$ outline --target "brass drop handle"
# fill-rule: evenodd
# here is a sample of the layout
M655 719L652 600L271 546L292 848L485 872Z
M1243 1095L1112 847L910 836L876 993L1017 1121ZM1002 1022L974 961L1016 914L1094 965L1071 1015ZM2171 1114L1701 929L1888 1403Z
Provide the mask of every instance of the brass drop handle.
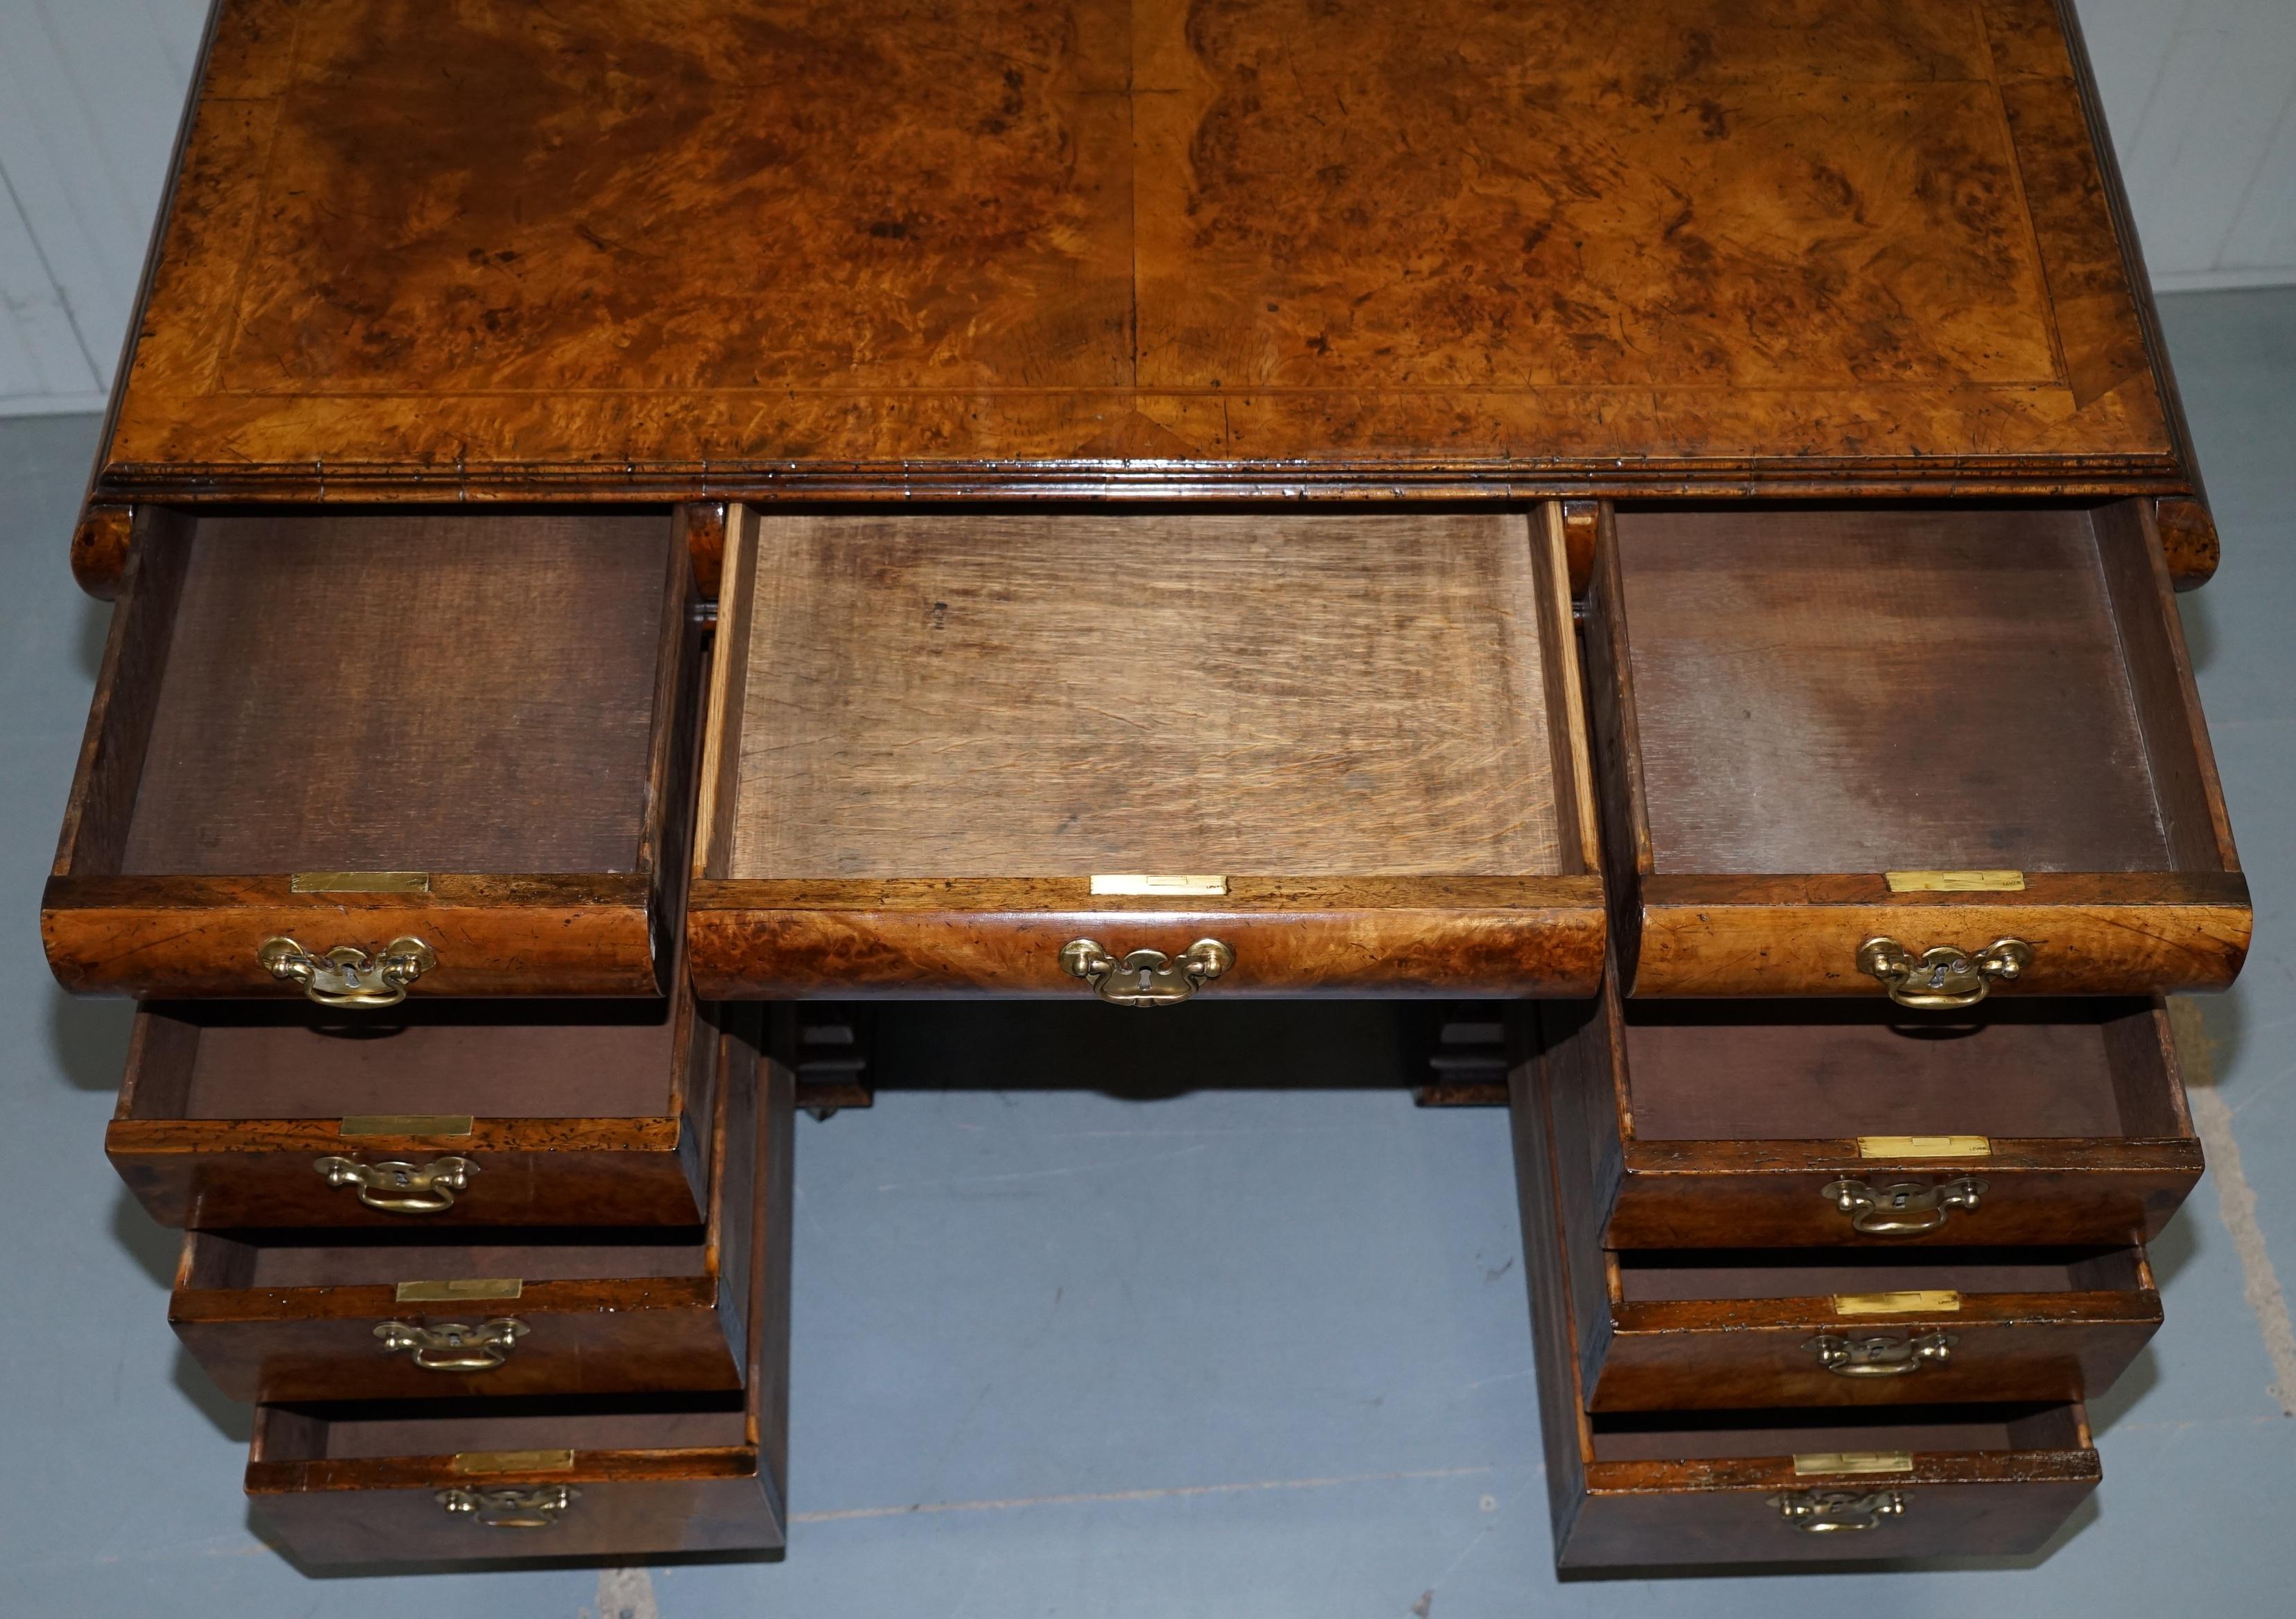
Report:
M1893 1377L1915 1374L1929 1367L1948 1364L1956 1338L1943 1330L1933 1330L1909 1336L1879 1333L1855 1338L1823 1332L1803 1345L1827 1372L1849 1378Z
M495 1318L473 1326L450 1322L430 1327L396 1320L377 1325L373 1333L386 1353L410 1352L413 1364L427 1372L480 1373L497 1368L508 1360L518 1339L527 1335L530 1328L515 1318Z
M580 1492L564 1483L533 1487L507 1486L480 1489L461 1486L438 1491L435 1499L449 1517L467 1516L487 1527L536 1530L550 1528L580 1497Z
M435 952L421 939L403 936L391 940L374 958L353 945L339 945L316 957L291 937L275 936L263 940L257 951L258 963L275 978L299 985L311 1001L332 1008L384 1008L406 1000L409 984L438 965Z
M1887 1519L1903 1516L1906 1508L1902 1492L1893 1490L1866 1492L1830 1490L1782 1492L1770 1498L1770 1503L1792 1529L1810 1533L1857 1533L1876 1529Z
M1091 939L1075 939L1062 948L1061 963L1069 974L1090 985L1103 1001L1132 1007L1169 1006L1188 999L1204 984L1231 970L1236 958L1231 947L1216 938L1197 941L1177 958L1155 949L1135 949L1118 958Z
M414 1215L443 1212L453 1206L456 1194L467 1189L468 1177L478 1172L480 1166L467 1158L450 1155L421 1165L391 1160L368 1165L343 1156L331 1155L317 1159L314 1166L332 1188L355 1187L359 1203L380 1212Z
M1935 946L1916 956L1897 940L1878 935L1859 945L1856 958L1857 970L1878 980L1897 1005L1921 1010L1957 1010L1975 1007L1987 998L1995 981L2013 981L2032 963L2032 946L2016 938L2003 938L1975 952L1951 946Z
M1865 1236L1903 1237L1925 1235L1943 1228L1954 1211L1976 1212L1988 1183L1965 1175L1931 1187L1916 1182L1898 1182L1877 1188L1849 1178L1833 1181L1823 1188L1820 1194L1850 1219L1853 1229Z

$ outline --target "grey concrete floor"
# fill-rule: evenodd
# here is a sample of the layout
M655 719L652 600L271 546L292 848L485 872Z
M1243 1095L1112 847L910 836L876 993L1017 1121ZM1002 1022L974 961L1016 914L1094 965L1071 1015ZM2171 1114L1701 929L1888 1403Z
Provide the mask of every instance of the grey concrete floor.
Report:
M1505 1124L1498 1112L1415 1112L1401 1092L1334 1084L1380 1069L1383 1052L1345 1007L1311 1011L1278 1046L1283 1090L1230 1089L1219 1042L1164 1035L1130 1058L1177 1094L1133 1101L1060 1035L1016 1048L988 1012L949 1015L944 1088L886 1094L874 1111L799 1126L790 1552L783 1563L315 1579L295 1571L251 1533L239 1484L249 1421L181 1357L163 1317L175 1245L123 1196L100 1153L127 1038L127 1007L57 994L43 964L34 922L105 620L70 584L64 548L95 431L87 419L0 423L0 1197L9 1238L0 1254L0 1610L12 1614L484 1616L803 1615L1607 1615L1690 1602L1715 1619L2062 1613L2154 1616L2192 1602L2284 1614L2296 1566L2296 1352L2273 1262L2296 1266L2296 1096L2288 1033L2296 1008L2296 291L2170 299L2165 313L2227 553L2219 579L2184 604L2260 925L2241 985L2204 1007L2213 1074L2194 1076L2212 1175L2156 1247L2168 1325L2095 1415L2107 1476L2093 1502L2041 1557L1945 1569L1558 1582L1551 1556Z

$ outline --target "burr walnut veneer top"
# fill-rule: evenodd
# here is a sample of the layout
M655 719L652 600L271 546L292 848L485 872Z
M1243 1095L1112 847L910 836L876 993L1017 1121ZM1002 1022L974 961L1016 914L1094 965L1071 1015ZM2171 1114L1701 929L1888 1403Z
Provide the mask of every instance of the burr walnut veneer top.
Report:
M1258 490L1709 486L2180 489L2187 483L2062 18L2051 0L1571 0L1397 6L1389 0L982 0L854 6L787 0L222 0L98 487L111 495L299 491L334 498L599 491Z

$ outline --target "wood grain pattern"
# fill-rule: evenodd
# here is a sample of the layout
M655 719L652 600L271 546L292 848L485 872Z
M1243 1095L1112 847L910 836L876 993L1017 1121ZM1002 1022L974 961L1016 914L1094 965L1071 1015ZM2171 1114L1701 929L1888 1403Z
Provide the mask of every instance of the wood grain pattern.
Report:
M70 543L70 562L75 579L88 594L101 600L114 600L126 571L135 522L135 508L127 505L91 503L85 506Z
M1532 571L1545 553L1521 516L1104 516L765 517L758 532L730 878L1083 876L1095 873L1247 872L1267 875L1529 875L1558 872L1557 784L1551 755L1546 644Z
M204 517L144 507L127 591L116 612L42 914L51 966L68 988L163 995L292 995L255 961L262 940L283 933L320 952L343 942L371 951L402 933L425 939L441 956L415 994L660 994L685 879L700 633L683 530L661 514L311 514ZM427 871L427 894L296 894L288 875L304 869Z
M106 1156L160 1223L190 1229L583 1225L667 1227L705 1221L719 1040L696 1019L679 973L668 1002L418 1001L386 1020L332 1015L297 1001L151 1003L138 1010L119 1105L106 1133ZM415 1219L373 1211L315 1172L320 1156L424 1163L449 1154L479 1166L450 1209ZM471 1132L452 1137L342 1135L346 1115L468 1113Z
M604 874L637 870L660 659L665 555L675 537L662 516L276 516L206 518L197 524L119 872L209 875L316 869Z
M2140 1251L2115 1256L2132 1261L2120 1274L2091 1275L2095 1262L2070 1262L2053 1250L2008 1249L1833 1253L1832 1263L1812 1264L1805 1250L1674 1255L1661 1252L1613 1256L1610 1294L1583 1301L1583 1309L1610 1315L1597 1359L1587 1368L1588 1409L1596 1411L1857 1408L1961 1401L2064 1401L2102 1397L2161 1325L2161 1304ZM1904 1339L1940 1331L1951 1337L1948 1360L1898 1377L1846 1377L1826 1370L1807 1346L1822 1333L1850 1337L1876 1334ZM1933 1288L1958 1291L1959 1310L1845 1320L1833 1306L1833 1294Z
M51 876L43 892L42 933L51 970L68 990L155 996L294 997L300 991L261 968L255 953L265 938L283 933L318 951L343 942L372 952L403 933L430 943L439 964L415 982L412 995L529 996L539 993L587 996L661 995L672 955L657 950L649 913L650 880L644 876L492 878L441 875L426 895L291 893L288 878Z
M738 505L730 522L686 931L697 989L704 997L1087 993L1058 961L1070 939L1175 952L1215 933L1240 953L1212 993L1585 993L1598 978L1603 943L1597 824L1569 616L1562 525L1521 518L763 519ZM1202 900L1091 896L1089 873L1224 871L1229 892Z
M662 496L1360 493L1519 497L1603 488L2193 489L2151 370L2076 79L2054 23L2013 9L1669 0L1622 17L1591 0L1406 13L1374 4L985 1L871 14L796 0L459 5L449 17L390 1L229 0L217 25L98 489L199 499L289 488L332 498L521 497L552 489Z
M2230 984L2246 952L2251 915L2155 530L2141 501L2097 506L1621 511L1597 532L1588 637L1610 878L1622 902L1620 959L1635 995L1879 994L1854 958L1868 937L1976 949L2005 935L2046 944L2011 994L2164 993ZM1880 874L1894 869L2019 868L2027 886L2012 893L1893 894Z
M1226 899L1183 908L1168 900L1128 900L1090 896L1084 879L812 883L696 881L687 911L688 949L696 992L706 999L956 994L1080 997L1091 992L1060 966L1060 949L1071 939L1087 936L1119 952L1147 947L1176 954L1209 934L1234 949L1237 965L1202 992L1209 997L1320 994L1587 995L1600 981L1606 934L1600 878L1574 876L1532 879L1367 879L1326 882L1233 877Z
M2017 867L2029 871L2159 870L2169 862L2116 624L2087 514L1948 508L1926 512L1620 511L1616 525L1653 859L1659 874Z
M1641 885L1640 947L1629 989L1636 995L1882 995L1881 985L1856 967L1856 952L1864 939L1888 935L1918 949L1944 942L1975 949L2007 935L2034 946L2033 966L1993 990L1997 995L2165 994L2224 989L2234 981L2246 957L2253 923L2248 885L2237 873L2209 874L2035 874L2021 895L1890 893L1880 875L1781 878L1653 876Z
M1973 1245L2128 1245L2156 1237L2197 1182L2202 1164L2164 1010L2157 1002L2095 999L1994 1002L1975 1015L1946 1019L1845 1002L1627 1000L1611 980L1596 1007L1543 1007L1536 1016L1548 1106L1575 1155L1565 1170L1610 1249L1848 1247L1886 1252ZM1935 1234L1883 1238L1858 1235L1824 1189L1840 1178L1930 1186L1964 1173L1987 1183L1979 1208L1955 1212ZM1866 1155L1859 1137L1985 1135L1991 1149L1981 1160Z
M750 1008L734 1012L734 1064L753 1064L765 1133L758 1193L748 1200L752 1220L742 1392L597 1400L546 1399L258 1408L245 1482L254 1508L299 1564L307 1567L534 1557L535 1537L448 1519L434 1499L439 1489L471 1481L453 1462L460 1451L571 1449L571 1467L545 1474L492 1475L504 1483L570 1483L582 1492L572 1511L548 1532L550 1554L622 1558L655 1553L779 1549L785 1536L792 1073L781 1063L757 1063L758 1019Z
M1581 1338L1564 1267L1574 1222L1585 1222L1584 1206L1564 1197L1558 1168L1586 1149L1557 1130L1540 1065L1522 1062L1511 1074L1511 1110L1556 1559L1562 1568L1604 1568L1639 1565L1772 1563L2030 1551L2042 1545L2097 1483L2101 1471L2081 1405L1903 1408L1899 1412L1760 1411L1720 1415L1646 1413L1589 1415L1576 1345ZM1797 1476L1791 1458L1800 1451L1907 1451L1912 1468L1887 1481L1905 1497L1906 1513L1869 1534L1811 1535L1791 1531L1771 1503L1776 1494L1837 1484L1865 1488L1879 1480Z
M757 1098L755 1063L720 1056L726 1068L709 1126L709 1201L702 1229L645 1234L585 1230L576 1210L554 1229L509 1233L423 1228L406 1220L373 1232L289 1230L188 1233L169 1305L169 1321L193 1356L230 1398L273 1402L612 1393L740 1387L747 1356L761 1199L756 1195L761 1157L776 1149L770 1135L789 1126ZM463 1321L511 1315L530 1329L501 1366L480 1372L433 1373L380 1349L373 1331L381 1321ZM514 1277L525 1284L516 1301L435 1304L399 1303L394 1290L399 1281Z

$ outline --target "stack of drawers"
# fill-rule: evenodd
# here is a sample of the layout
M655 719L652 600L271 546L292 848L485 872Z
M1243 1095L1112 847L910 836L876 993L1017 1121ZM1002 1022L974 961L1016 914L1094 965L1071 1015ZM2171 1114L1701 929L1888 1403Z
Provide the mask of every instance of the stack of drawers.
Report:
M463 518L163 520L138 538L135 576L114 623L47 919L57 964L144 993L108 1151L150 1213L186 1233L168 1314L184 1345L227 1396L258 1404L246 1487L277 1541L308 1565L532 1555L545 1528L550 1552L619 1556L782 1544L792 1055L754 1008L696 1006L676 954L691 774L698 625L684 530L664 515L472 522Z
M2145 1249L2202 1170L2164 1007L2152 991L2228 982L2245 937L2244 897L2166 577L2141 513L2126 505L2073 514L1702 515L1623 512L1603 521L1587 632L1620 916L1602 999L1545 1008L1521 1030L1510 1083L1558 1558L1565 1567L2020 1552L2039 1548L2100 1477L2084 1403L2110 1388L2162 1319Z

